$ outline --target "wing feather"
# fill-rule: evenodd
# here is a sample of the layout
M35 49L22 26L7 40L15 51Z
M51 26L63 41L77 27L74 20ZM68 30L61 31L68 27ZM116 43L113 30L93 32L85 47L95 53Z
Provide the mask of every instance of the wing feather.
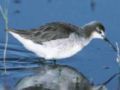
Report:
M46 42L52 40L60 39L61 38L65 38L70 37L68 36L72 33L78 34L81 34L81 30L82 32L81 28L78 27L74 25L66 23L56 22L52 22L54 23L49 23L40 27L40 28L29 30L15 30L13 31L24 37L25 38L30 39L35 42L38 43L42 44L42 42Z

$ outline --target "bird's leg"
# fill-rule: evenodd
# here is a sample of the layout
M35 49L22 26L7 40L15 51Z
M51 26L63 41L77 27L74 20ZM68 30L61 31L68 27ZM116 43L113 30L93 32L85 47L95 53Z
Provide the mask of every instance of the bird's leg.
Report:
M55 66L56 64L56 60L54 58L53 63Z
M47 60L43 58L40 58L38 63L43 65L48 64L48 62L51 60ZM56 65L56 60L54 59L52 60L50 61L52 61L51 64Z
M45 65L47 63L45 59L44 58L40 58L39 60L39 64Z
M52 61L51 64L56 65L56 60L54 59L52 60L50 61Z

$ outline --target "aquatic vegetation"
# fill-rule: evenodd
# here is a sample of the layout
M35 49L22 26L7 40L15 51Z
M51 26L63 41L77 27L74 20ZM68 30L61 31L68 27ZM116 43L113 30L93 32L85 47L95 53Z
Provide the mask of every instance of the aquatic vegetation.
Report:
M21 2L21 0L14 0L13 2L16 4L20 4Z
M118 70L120 73L120 49L118 43L116 43L117 51L117 56L116 61L118 64ZM119 87L120 83L120 76L118 76L118 89L120 89L120 85Z
M13 0L13 3L16 4L17 7L16 10L13 11L14 14L20 14L21 12L20 8L19 7L22 2L21 0Z
M91 0L90 7L91 5L91 10L94 11L95 11L96 7L96 0Z
M5 0L5 4L4 7L0 6L0 11L4 20L5 24L5 30L9 29L8 28L8 6L9 0ZM6 68L6 55L8 43L8 32L5 31L5 43L4 48L3 59L4 63L5 73L7 73Z

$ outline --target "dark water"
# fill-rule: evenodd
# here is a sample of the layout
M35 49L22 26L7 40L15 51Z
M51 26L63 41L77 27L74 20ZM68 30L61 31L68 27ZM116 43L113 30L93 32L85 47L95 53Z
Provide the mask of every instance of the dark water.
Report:
M91 21L95 20L99 21L103 23L106 29L106 33L109 39L115 44L115 42L116 42L120 43L120 34L119 36L120 30L119 31L120 21L120 14L119 10L120 6L120 1L118 0L65 0L15 0L10 0L9 3L9 27L11 28L24 29L29 29L39 27L39 26L49 22L56 21L62 21L71 23L76 25L81 26ZM96 84L99 84L103 82L118 71L118 65L116 62L116 53L110 48L108 44L101 40L93 40L88 46L84 48L81 52L74 56L70 58L62 60L57 62L59 64L68 65L75 68L79 71L83 73L88 79ZM9 36L9 42L7 54L7 67L10 68L7 75L3 75L3 61L2 63L3 57L3 53L5 36L4 27L4 22L1 16L0 17L0 70L0 88L5 87L6 89L4 90L12 90L15 86L17 82L18 81L23 77L33 74L31 71L25 69L24 68L28 68L37 67L38 65L39 64L35 62L39 59L35 55L25 49L24 48L19 42L10 35ZM110 82L107 86L109 90L117 90L118 86L118 78L116 78ZM0 5L3 5L4 1L5 0L0 0ZM22 68L24 69L18 69Z

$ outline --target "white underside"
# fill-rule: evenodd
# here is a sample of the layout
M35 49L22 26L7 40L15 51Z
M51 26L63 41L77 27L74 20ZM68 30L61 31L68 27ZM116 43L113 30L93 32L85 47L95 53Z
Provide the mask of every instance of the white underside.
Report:
M40 44L35 43L31 40L26 39L17 34L13 32L8 32L11 34L19 41L24 45L24 47L30 51L34 52L37 56L42 57L46 59L58 59L67 58L72 56L82 49L85 46L90 42L90 40L86 40L86 41L85 43L84 39L77 38L79 37L74 34L72 34L68 37L70 38L62 39L53 40L46 42L45 41L42 45Z

